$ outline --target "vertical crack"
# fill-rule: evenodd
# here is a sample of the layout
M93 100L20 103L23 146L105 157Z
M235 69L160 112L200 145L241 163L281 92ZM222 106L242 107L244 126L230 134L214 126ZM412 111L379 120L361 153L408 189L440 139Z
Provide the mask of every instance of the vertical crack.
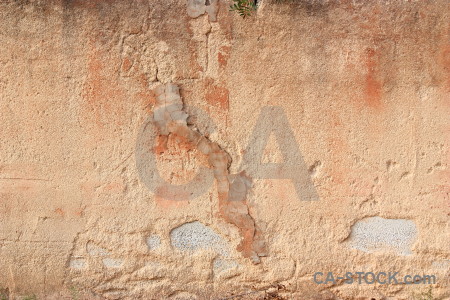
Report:
M247 200L247 194L252 184L251 179L243 172L236 174L230 174L229 168L231 164L232 159L230 155L216 143L210 140L187 123L188 114L183 111L183 103L180 95L178 86L171 83L159 85L155 90L156 98L156 103L153 116L155 124L161 136L167 136L173 134L184 138L191 143L195 145L197 149L208 157L209 166L212 170L217 184L219 211L221 216L225 221L238 227L242 238L241 242L237 249L242 253L244 257L250 258L254 264L260 263L260 256L266 256L266 245L262 235L261 230L257 227L253 218L250 214L250 209Z
M209 30L207 31L205 35L206 37L206 65L204 74L208 74L209 64L210 55L209 54L210 49L209 48L210 35L212 31L212 27L210 22L209 25Z

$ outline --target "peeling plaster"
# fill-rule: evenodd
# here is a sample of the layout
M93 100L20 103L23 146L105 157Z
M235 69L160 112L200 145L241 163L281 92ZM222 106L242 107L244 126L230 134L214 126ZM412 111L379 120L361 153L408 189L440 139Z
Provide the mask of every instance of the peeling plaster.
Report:
M255 264L260 262L260 256L266 256L266 245L261 233L250 214L248 204L246 200L247 196L247 192L251 186L251 179L244 173L229 175L229 166L231 162L231 157L218 144L211 141L196 130L187 125L187 119L188 115L183 111L183 103L180 95L178 86L171 83L158 86L155 90L156 98L156 102L154 110L154 122L159 131L160 135L167 136L170 134L174 134L187 140L196 146L199 151L208 156L208 162L213 171L217 184L220 214L226 221L238 227L242 236L242 240L237 249L246 257L251 259Z
M257 16L244 20L229 10L227 1L208 1L221 7L217 22L213 23L207 1L64 1L4 1L0 4L2 31L0 81L2 116L0 178L1 205L0 244L0 294L19 299L35 293L38 299L224 299L236 294L254 292L277 282L289 288L281 296L291 299L399 299L413 296L415 286L311 285L311 270L343 270L350 264L359 270L394 270L404 274L416 270L438 277L432 296L440 299L449 298L448 205L449 201L448 88L449 69L448 12L442 8L445 1L342 2L323 5L313 0L302 1L301 5L260 5ZM175 81L182 85L186 101L206 111L205 118L191 107L180 110L196 116L192 121L201 137L198 144L169 132L161 138L169 141L169 150L158 158L160 170L169 175L160 181L155 164L148 163L149 178L158 185L169 176L171 184L183 182L197 169L201 175L179 189L179 199L196 199L190 187L208 186L202 201L183 201L187 210L162 206L148 185L137 173L131 156L135 149L135 133L152 111L155 101L154 88L160 84ZM244 142L259 147L270 132L276 139L279 154L300 152L289 146L295 136L305 160L301 180L312 178L321 197L319 202L296 202L294 187L279 180L258 180L252 169L264 164L254 163L262 151L245 153ZM232 259L198 250L194 256L170 246L169 230L190 220L202 220L220 230L234 244L242 237L241 251L248 257L263 255L264 239L270 244L270 255L257 265L231 251ZM207 163L213 144L208 138L210 115L217 123L212 139L226 133L217 151L226 168ZM391 227L407 228L412 221L421 233L408 241L409 234L393 234L399 242L384 242L383 233ZM378 213L402 215L401 226L386 219L376 226L362 225L361 217ZM256 112L267 106L282 106L288 117L256 119ZM232 158L251 163L242 165L251 179L232 174L226 169ZM179 173L164 163L176 156L191 173ZM180 139L187 147L179 154L171 152ZM282 163L283 155L268 155L267 162ZM293 134L281 135L285 124L292 126ZM216 175L216 186L211 190L212 168ZM190 17L187 8L194 2L196 6ZM76 288L81 294L74 296L69 287ZM156 128L149 126L152 142ZM255 222L268 225L259 231ZM209 155L199 155L199 146ZM249 128L256 128L254 140ZM183 156L188 152L195 160Z
M356 222L352 227L349 242L349 246L354 249L369 253L378 252L393 252L399 255L412 255L411 247L417 237L418 233L416 225L413 221L402 219L386 219L379 217L370 217Z

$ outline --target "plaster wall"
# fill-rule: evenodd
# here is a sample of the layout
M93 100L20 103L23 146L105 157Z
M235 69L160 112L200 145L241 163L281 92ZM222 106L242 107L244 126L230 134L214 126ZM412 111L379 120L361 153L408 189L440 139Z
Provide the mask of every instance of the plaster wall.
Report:
M73 0L0 1L0 294L19 300L34 294L39 299L233 299L261 299L277 295L281 299L414 299L415 295L429 290L429 285L375 284L315 284L314 273L377 272L436 275L437 281L431 286L434 297L450 298L449 162L450 58L448 1L347 1L303 0L284 3L262 0L254 16L243 19L229 10L227 1L169 0L165 1Z

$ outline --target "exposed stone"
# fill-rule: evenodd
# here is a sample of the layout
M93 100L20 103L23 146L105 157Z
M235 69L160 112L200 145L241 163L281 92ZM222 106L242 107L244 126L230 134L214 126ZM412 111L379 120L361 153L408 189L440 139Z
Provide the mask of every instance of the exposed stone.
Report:
M119 259L107 258L105 258L101 260L105 266L109 268L118 268L122 266L123 264L123 260Z
M82 269L86 267L87 265L86 260L82 258L72 258L70 261L69 266L74 269Z
M352 226L351 234L349 240L349 244L352 248L366 252L392 251L400 255L412 255L411 247L417 238L418 232L415 224L412 220L396 219L386 219L379 217L371 217L360 220Z
M147 237L146 241L147 247L148 245L149 250L155 250L160 247L161 243L161 240L159 236L157 235L152 235L148 237Z
M261 0L252 16L244 19L230 9L231 0L171 0L167 1L119 0L6 0L0 4L0 299L77 299L222 299L245 293L248 299L268 296L280 285L286 287L277 294L287 299L409 299L428 291L429 285L377 284L313 284L313 273L330 271L341 277L345 271L398 272L402 274L435 274L437 279L431 290L435 299L449 299L449 242L450 87L449 10L448 0L402 1ZM193 231L204 248L183 249L172 246L171 230L191 228L193 220L201 223ZM182 241L188 245L194 238L188 234ZM205 231L212 241L199 239Z
M229 256L229 248L226 242L223 238L208 227L197 221L194 222L186 223L178 227L173 229L170 234L172 246L183 251L193 251L201 249L211 249L216 251L224 256Z

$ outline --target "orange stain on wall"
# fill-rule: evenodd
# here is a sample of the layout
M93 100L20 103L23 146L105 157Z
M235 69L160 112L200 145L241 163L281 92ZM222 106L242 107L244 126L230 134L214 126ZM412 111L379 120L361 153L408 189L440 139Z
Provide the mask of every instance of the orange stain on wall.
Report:
M218 56L218 60L219 66L224 68L227 65L231 50L231 47L227 46L222 46L219 51Z
M168 144L167 146L168 141L168 137L163 135L158 135L156 139L156 144L154 148L154 153L157 155L159 155L163 153L168 150Z
M450 45L445 45L442 52L442 61L444 70L447 77L446 84L447 93L448 92L450 92ZM448 98L447 99L447 103L450 104L450 102Z
M99 51L94 49L93 49L89 56L88 67L88 74L84 89L84 98L87 103L87 115L94 113L95 122L98 126L102 127L107 124L114 123L120 125L121 116L123 116L122 111L122 105L120 101L126 98L123 90L118 87L119 83L116 79L116 77L107 75L113 73L112 66L114 66L114 61L109 61L107 64L108 58Z
M228 110L229 108L229 90L224 87L215 84L213 79L208 78L210 79L206 79L205 84L206 93L205 96L206 101L210 104L224 110Z
M366 50L366 65L367 71L365 79L365 101L368 106L375 108L379 108L383 102L381 102L382 96L382 84L379 78L379 58L377 53L374 49L370 48Z

